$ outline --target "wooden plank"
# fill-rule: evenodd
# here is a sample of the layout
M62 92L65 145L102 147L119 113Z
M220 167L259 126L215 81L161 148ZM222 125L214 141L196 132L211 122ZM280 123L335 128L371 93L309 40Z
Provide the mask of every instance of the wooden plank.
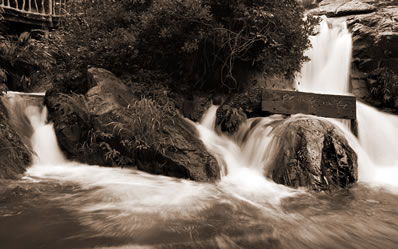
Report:
M354 96L332 95L310 93L293 91L276 90L264 89L262 95L262 110L268 112L276 114L295 114L300 113L326 117L356 120L356 99Z

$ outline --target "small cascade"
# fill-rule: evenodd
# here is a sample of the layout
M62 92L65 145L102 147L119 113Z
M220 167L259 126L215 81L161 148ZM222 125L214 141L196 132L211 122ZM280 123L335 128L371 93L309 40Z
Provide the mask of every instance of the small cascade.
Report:
M217 159L220 165L223 165L222 174L226 180L237 176L235 181L244 184L242 178L248 178L252 183L256 182L253 176L260 176L264 180L263 174L273 153L277 153L271 148L274 135L270 124L283 120L278 114L270 117L250 119L243 125L238 133L233 138L225 136L216 132L215 123L217 106L212 106L205 114L200 125L197 125L201 138L208 149ZM378 111L374 108L357 101L357 117L359 125L359 141L348 128L345 122L328 119L342 130L351 145L358 154L359 166L359 181L387 185L398 185L395 183L398 176L398 156L396 149L398 138L398 117ZM325 17L320 25L320 33L311 38L312 48L305 53L311 60L304 64L302 71L296 80L298 90L317 93L350 95L349 78L352 45L351 36L345 23L333 23ZM243 176L246 172L250 172L253 178Z
M247 200L248 196L257 201L262 198L266 198L272 202L278 202L281 198L294 195L299 192L275 183L263 175L269 158L270 148L272 138L270 124L273 122L284 119L280 115L264 118L254 118L247 121L240 129L237 134L231 137L218 132L215 126L216 114L217 106L212 105L204 115L200 123L194 124L199 132L200 137L209 152L216 157L218 163L221 167L221 172L222 178L220 184L224 190L232 193L240 198Z
M33 157L34 164L46 164L53 165L64 164L66 161L63 154L58 145L57 139L53 129L53 124L47 123L47 107L28 106L25 111L26 116L28 117L33 128L33 133L31 138L31 142L32 148L36 153Z

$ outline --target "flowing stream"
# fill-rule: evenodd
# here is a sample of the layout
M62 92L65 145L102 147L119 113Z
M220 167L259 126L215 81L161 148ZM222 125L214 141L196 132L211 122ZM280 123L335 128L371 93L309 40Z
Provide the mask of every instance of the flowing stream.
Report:
M8 111L16 113L14 123L27 118L29 122L20 122L21 130L32 130L30 145L34 153L34 162L21 180L0 181L0 248L12 249L17 248L396 248L398 241L398 193L396 185L398 156L396 148L398 118L378 111L362 103L357 103L360 139L358 141L340 121L330 120L344 132L352 147L358 152L360 182L350 189L329 193L312 193L279 185L264 177L264 171L272 151L270 147L273 134L268 124L284 119L278 115L265 118L250 119L234 138L218 134L214 129L216 106L212 106L205 114L201 122L194 124L207 148L217 159L222 168L222 178L218 183L208 184L143 173L136 170L90 166L66 160L58 146L53 128L46 120L47 112L45 107L27 104L17 96L9 96ZM313 38L313 49L308 54L312 60L305 65L298 81L300 90L331 93L348 94L348 78L351 48L351 38L344 25L328 25L325 20L321 26L320 34ZM323 84L317 87L316 82Z

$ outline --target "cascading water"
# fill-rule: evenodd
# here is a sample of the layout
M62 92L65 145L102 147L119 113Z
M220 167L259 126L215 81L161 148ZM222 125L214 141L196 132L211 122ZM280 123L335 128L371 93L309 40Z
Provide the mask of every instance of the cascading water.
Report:
M15 99L21 108L9 109L15 122L20 124L20 130L32 132L31 147L35 152L33 165L28 169L25 178L19 181L0 183L0 248L188 248L306 248L395 248L398 241L397 209L398 201L395 194L360 183L349 190L335 193L310 193L303 190L295 190L279 185L264 177L264 171L270 157L273 134L270 124L281 122L285 117L275 115L270 117L250 119L232 139L215 131L216 106L211 107L200 122L195 125L205 145L223 167L222 178L218 183L207 184L144 173L133 169L110 168L84 165L66 160L59 149L52 125L46 122L47 109L23 103L22 99ZM397 177L394 167L383 171L373 165L392 165L397 157L393 151L395 143L397 118L379 111L358 102L360 142L339 122L332 120L346 135L351 145L358 153L360 168L360 181L390 183ZM351 45L344 25L338 28L322 23L320 37L311 39L318 42L314 48L318 51L307 54L317 63L311 66L307 64L301 76L300 90L333 93L348 93L346 82L349 66L346 62ZM332 81L322 83L331 87L310 85L317 80L336 77L332 72L339 76ZM340 57L345 63L338 63Z
M312 48L306 51L305 55L311 60L303 65L301 73L296 80L297 87L298 91L331 94L349 94L349 86L348 84L351 60L352 42L352 38L347 28L346 23L333 24L323 16L323 20L320 25L319 34L315 36L310 37Z
M310 59L303 67L301 73L297 78L297 90L320 93L350 95L349 78L352 44L351 35L348 31L345 23L339 23L335 24L324 18L320 25L320 30L318 35L311 37L312 49L308 50L306 54ZM398 130L398 117L393 115L381 112L361 102L357 102L357 116L358 124L359 142L352 136L348 130L342 127L345 131L346 136L351 144L355 144L358 155L367 159L360 158L359 173L360 171L360 181L365 181L371 183L385 184L398 186L396 179L398 176L398 156L397 152Z

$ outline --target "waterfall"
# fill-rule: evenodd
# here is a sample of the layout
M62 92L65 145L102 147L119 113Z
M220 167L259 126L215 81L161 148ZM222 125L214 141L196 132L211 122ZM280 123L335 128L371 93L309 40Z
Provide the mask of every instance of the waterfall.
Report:
M54 131L53 130L53 125L47 122L47 108L43 107L41 108L37 106L28 106L25 111L25 113L28 117L33 128L33 134L31 138L31 145L36 154L32 156L34 164L52 164L50 165L64 164L66 161L63 154L58 145L57 139Z
M206 147L216 158L221 168L222 180L215 186L204 185L183 181L176 182L172 178L149 175L135 170L104 168L79 164L66 160L59 148L52 125L47 122L47 108L24 104L20 109L25 109L23 117L28 118L30 124L29 129L33 130L30 142L32 148L35 152L34 165L28 169L27 176L32 177L47 178L77 182L85 186L98 187L109 190L112 195L125 197L122 201L127 203L126 207L130 205L131 198L145 206L153 205L157 207L170 201L163 189L173 189L176 194L176 198L170 206L171 210L189 199L191 202L195 192L196 198L210 198L209 193L217 192L221 189L232 194L238 198L251 202L265 199L278 201L283 197L293 195L298 191L279 185L264 177L265 172L273 153L279 153L272 149L272 138L278 134L273 134L271 125L284 120L284 116L274 115L269 117L249 119L240 129L233 138L216 132L215 126L217 106L211 106L204 115L200 123L193 123ZM381 112L358 101L357 105L359 126L359 141L353 136L349 130L338 122L332 121L343 130L349 142L359 155L359 163L360 181L371 183L386 184L396 184L398 156L395 149L398 134L395 128L398 124L398 117ZM321 23L319 35L312 37L313 48L306 52L311 60L303 66L303 70L297 78L298 90L307 91L327 93L350 94L348 84L351 50L351 37L345 24L333 25L326 19ZM125 196L125 188L120 184L125 184L141 190L134 194ZM151 201L147 199L148 195L156 197L157 201Z
M223 165L222 174L226 179L235 177L236 182L245 182L241 179L249 179L252 184L261 180L273 152L271 141L278 134L273 134L269 124L274 121L283 120L281 116L275 115L264 118L249 119L233 138L215 132L215 123L217 106L212 106L205 114L200 124L197 125L201 138L209 151L216 157L220 165ZM359 140L353 135L344 122L328 119L341 129L350 144L358 154L359 168L359 181L374 184L391 185L398 186L396 179L398 175L398 152L397 148L398 134L398 117L393 115L381 112L361 102L357 102L357 113ZM341 23L333 23L324 17L320 27L319 34L310 38L313 47L305 52L310 60L303 65L301 73L296 77L297 89L300 91L330 94L350 95L349 78L351 61L352 39L345 22ZM251 178L244 174L250 172Z
M357 113L359 141L345 128L336 123L341 129L345 130L346 136L350 143L356 150L359 156L359 165L360 181L379 184L398 185L396 179L398 176L398 151L397 147L398 143L398 117L391 114L384 113L361 102L357 102ZM349 76L351 61L351 57L352 43L351 36L347 29L346 23L333 23L324 17L320 25L320 31L318 35L311 37L312 47L305 53L311 60L304 64L301 72L296 81L298 90L319 93L351 95L350 90Z
M47 108L35 103L28 103L23 97L10 94L8 107L13 116L15 123L23 124L20 130L29 130L30 146L34 152L33 157L33 165L28 168L24 180L35 182L53 181L70 184L76 184L88 192L74 197L68 201L68 208L72 209L84 217L81 222L107 235L115 233L130 235L134 233L135 228L132 224L143 226L147 224L161 222L165 219L187 219L219 202L227 202L231 205L240 205L241 202L264 209L278 204L282 198L293 196L301 192L275 183L263 176L260 166L248 161L244 151L236 141L216 133L214 128L217 106L210 108L201 123L194 124L197 128L210 151L215 154L221 165L226 165L222 180L214 184L207 184L169 177L149 174L133 169L124 169L112 167L103 167L83 164L67 160L59 148L54 130L53 124L47 121ZM93 213L106 215L107 219L95 219Z
M310 37L312 48L307 50L305 54L310 60L303 65L301 72L296 79L297 88L299 91L330 94L349 94L349 84L348 84L351 61L352 42L352 38L347 28L346 23L340 23L334 24L332 23L324 17L320 25L319 35Z

